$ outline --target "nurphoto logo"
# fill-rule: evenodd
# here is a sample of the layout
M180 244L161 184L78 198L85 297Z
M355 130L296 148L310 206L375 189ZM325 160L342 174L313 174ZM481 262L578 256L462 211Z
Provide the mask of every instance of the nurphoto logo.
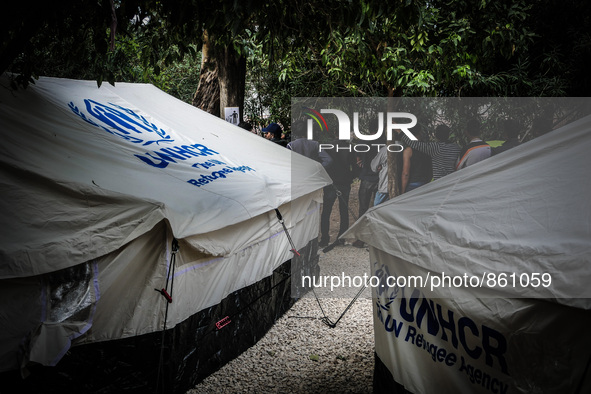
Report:
M377 112L377 130L368 130L368 133L362 133L359 128L359 112L353 112L353 127L351 130L351 121L348 115L343 111L335 109L320 109L320 112L306 106L306 115L311 116L307 121L307 137L310 141L314 139L314 135L313 131L315 122L319 127L321 132L329 132L327 122L322 114L331 114L335 116L338 123L338 141L351 141L351 131L353 132L354 138L363 141L376 141L381 140L385 132L387 143L357 144L346 146L337 145L329 143L323 143L319 144L319 151L332 150L345 150L359 152L366 152L370 150L372 146L376 146L379 152L380 147L385 147L391 152L401 152L404 148L398 143L390 143L395 140L393 131L399 130L405 134L411 140L418 140L409 129L413 128L417 123L417 119L415 115L405 112ZM404 120L410 120L405 123Z

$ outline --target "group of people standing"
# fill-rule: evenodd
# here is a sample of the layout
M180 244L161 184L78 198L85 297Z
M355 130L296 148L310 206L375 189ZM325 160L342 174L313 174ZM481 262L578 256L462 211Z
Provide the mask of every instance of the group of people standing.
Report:
M395 188L401 195L425 184L443 177L455 171L468 167L493 155L519 145L517 124L511 120L505 121L504 130L506 141L500 146L493 148L481 138L480 122L474 119L468 122L464 131L468 143L462 148L456 143L450 140L451 130L447 125L441 124L436 127L434 134L436 141L427 141L419 125L413 127L412 133L418 140L412 140L399 130L397 139L403 150L393 155L398 170L395 177L389 177L388 151L385 147L388 141L383 139L372 145L372 149L361 152L351 150L349 141L332 141L335 149L321 150L318 142L306 138L306 124L301 120L293 123L291 129L291 140L287 138L280 125L272 123L262 129L261 135L269 140L321 163L333 181L332 185L326 186L323 191L323 207L321 217L319 246L323 247L329 244L330 218L335 201L339 199L339 212L340 222L336 243L344 243L338 239L349 227L349 198L353 181L356 177L360 180L358 195L358 212L359 218L372 206L385 202L389 199L390 178L399 180ZM366 246L360 241L356 241L352 246L361 247ZM248 128L241 124L239 126L251 131L252 127Z
M330 241L329 235L330 217L334 203L339 197L339 212L340 222L337 243L344 243L338 239L349 227L349 209L348 204L352 181L357 177L360 181L358 195L359 207L358 212L359 218L372 206L379 204L389 199L388 150L382 145L381 149L376 148L381 143L385 145L386 141L378 141L374 149L358 153L347 150L342 141L333 141L334 146L340 144L342 148L319 152L318 142L307 140L302 134L297 132L298 124L293 124L292 133L295 139L287 145L288 149L305 155L321 162L334 183L324 188L323 207L321 218L321 233L319 247L327 246ZM400 194L405 193L458 170L465 168L494 155L518 145L518 128L514 121L506 121L504 132L506 140L501 146L493 148L480 137L480 123L476 120L472 120L467 123L464 132L468 142L462 149L457 143L450 140L451 130L447 125L442 124L436 127L435 134L436 141L426 141L423 133L418 125L411 130L417 141L411 139L399 130L398 139L403 148L401 152L393 154L398 171L397 176L392 178L398 179L397 188ZM356 241L352 246L361 247L366 246L360 241Z

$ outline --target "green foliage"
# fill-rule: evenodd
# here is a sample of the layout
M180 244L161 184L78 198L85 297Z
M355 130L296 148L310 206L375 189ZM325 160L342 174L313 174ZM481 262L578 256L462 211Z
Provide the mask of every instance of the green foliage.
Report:
M232 46L248 60L250 99L247 108L253 119L261 119L261 108L267 108L279 120L286 119L291 96L539 96L588 95L591 82L587 67L591 59L591 3L574 0L399 0L387 2L379 0L330 0L307 2L296 0L278 0L270 2L223 0L184 0L173 2L154 0L114 0L117 23L114 48L110 49L112 17L110 1L65 0L57 3L40 5L35 14L29 12L32 5L27 2L10 2L1 18L2 42L0 49L2 69L21 73L24 83L39 74L107 81L150 82L188 101L196 84L202 32L207 29L219 47Z
M169 94L174 96L187 103L191 103L199 82L199 73L200 57L195 51L195 56L187 55L180 61L173 62L168 66L164 66L161 70L158 76L153 76L150 82Z

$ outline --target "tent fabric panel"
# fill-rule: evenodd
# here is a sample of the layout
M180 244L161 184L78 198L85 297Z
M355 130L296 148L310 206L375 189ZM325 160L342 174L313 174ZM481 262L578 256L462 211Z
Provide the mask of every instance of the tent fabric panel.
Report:
M203 253L214 256L224 256L235 253L259 241L267 238L283 229L275 211L273 210L252 218L247 222L232 225L204 234L199 234L182 239L183 242ZM283 216L284 222L287 228L292 228L297 225L308 216L315 215L322 201L322 190L318 190L306 196L299 198L278 208L279 213Z
M240 245L243 239L249 242L223 256L214 256L202 253L198 246L201 238L180 240L173 280L173 303L169 305L167 327L172 328L197 311L213 306L233 292L251 285L268 276L282 263L292 258L291 246L283 229L272 216L264 214L245 223L239 224L233 231L236 236L236 244ZM158 231L159 225L143 242L130 244L116 255L112 256L100 263L100 281L104 294L97 306L97 315L92 330L76 343L85 343L127 337L161 330L164 325L165 298L153 289L165 288L166 275L170 267L170 245L172 241L172 232L164 238L163 231ZM318 235L319 203L313 195L300 198L279 208L286 220L292 224L287 229L297 248L303 247ZM255 240L249 239L247 233L260 234ZM129 281L123 275L124 271L130 274ZM114 312L118 317L112 320ZM117 304L117 312L112 310Z
M101 297L96 307L96 316L91 330L84 336L78 339L75 344L96 340L107 340L145 334L163 329L164 314L167 301L156 289L160 290L166 286L166 275L170 262L170 245L172 241L172 236L167 223L162 221L150 231L137 238L121 249L98 260ZM186 314L194 313L195 308L185 311Z
M26 171L8 170L0 165L0 187L3 191L3 197L0 203L0 209L3 213L3 224L0 228L2 243L0 253L3 263L0 267L0 278L21 277L44 274L75 265L80 261L88 261L112 252L150 229L164 218L161 206L155 203L79 184L60 184Z

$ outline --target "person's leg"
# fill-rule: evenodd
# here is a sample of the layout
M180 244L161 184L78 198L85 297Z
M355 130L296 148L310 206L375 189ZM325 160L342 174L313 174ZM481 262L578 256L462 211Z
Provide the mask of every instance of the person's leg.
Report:
M372 203L375 201L375 197L378 191L378 183L377 181L368 184L369 194L369 201ZM368 208L372 206L374 206L374 204L371 204L370 205Z
M336 185L341 194L338 201L339 205L340 224L338 236L342 235L349 227L349 200L351 187L350 184L345 184L341 185Z
M359 218L366 212L370 205L371 197L371 183L361 179L358 195L359 213Z
M336 193L333 186L330 185L323 188L323 204L321 216L320 231L321 229L321 237L319 245L320 247L327 246L329 242L330 238L329 232L330 226L330 218L332 210L336 197Z
M358 194L359 214L360 218L369 208L372 201L373 186L374 186L372 182L361 180ZM357 240L353 244L354 247L363 248L365 245L363 241ZM377 191L377 182L374 187Z

